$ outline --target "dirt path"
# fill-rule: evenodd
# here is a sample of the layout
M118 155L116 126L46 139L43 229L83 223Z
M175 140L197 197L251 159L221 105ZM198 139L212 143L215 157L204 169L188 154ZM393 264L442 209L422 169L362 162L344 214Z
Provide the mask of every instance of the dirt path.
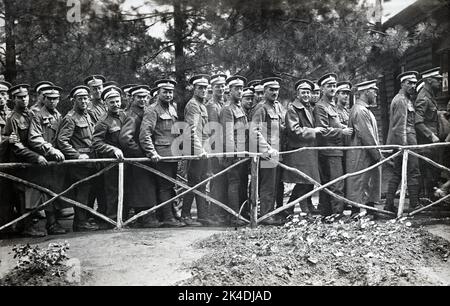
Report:
M17 239L0 242L0 278L10 269L14 266L14 260L10 253L13 244L36 243L45 248L50 242L67 240L71 246L68 252L70 257L80 259L83 273L82 285L172 285L179 281L191 277L191 272L184 268L193 261L198 259L205 254L206 250L194 249L192 244L222 230L209 228L183 228L179 229L162 229L152 230L132 229L121 232L115 231L108 231L85 234L73 233L63 236L32 240L26 239Z

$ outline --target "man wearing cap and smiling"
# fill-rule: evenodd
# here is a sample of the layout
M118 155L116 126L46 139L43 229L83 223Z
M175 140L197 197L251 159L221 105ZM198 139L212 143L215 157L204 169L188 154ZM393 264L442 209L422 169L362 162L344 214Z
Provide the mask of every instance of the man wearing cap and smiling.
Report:
M171 79L160 79L155 82L156 93L158 98L156 103L146 109L140 129L139 138L142 148L145 154L153 163L153 167L158 171L176 180L177 175L178 161L162 161L160 157L169 157L173 155L171 146L178 134L172 133L172 128L178 119L177 113L175 108L172 104L174 90L177 83ZM160 176L155 177L156 183L158 204L162 203L167 201L175 196L175 184ZM162 225L168 227L181 227L187 225L175 218L172 207L172 201L161 208L162 221Z
M417 82L418 72L414 71L408 71L396 76L401 84L401 88L398 93L393 99L390 108L389 128L386 145L417 145L415 125L415 109L411 97L415 91L415 87ZM416 207L419 203L419 184L420 172L417 158L410 155L408 159L407 172L407 182L410 208ZM385 209L393 212L395 211L394 202L395 194L401 179L402 161L402 157L398 156L394 161L393 174L389 181L386 196L386 204Z
M316 146L316 136L323 133L327 130L322 127L315 127L314 121L313 108L310 103L311 99L311 94L314 88L314 84L310 81L306 79L302 79L296 82L295 87L297 95L294 101L289 106L285 118L286 126L287 150L294 150L303 147L312 147ZM314 150L296 152L285 155L284 160L286 165L298 169L316 181L320 182L318 152ZM304 194L313 190L314 185L302 177L291 171L282 171L282 181L289 183L296 183L288 202L292 202ZM311 214L315 210L311 201L311 196L299 203L303 213ZM294 213L294 207L288 210L291 215Z
M439 139L438 108L436 98L441 89L442 79L443 78L438 67L422 72L423 89L418 92L415 102L415 125L417 137L417 144L423 144L436 143L440 141L444 141L446 135ZM434 167L432 167L426 162L420 159L419 164L422 175L423 187L422 193L430 199L434 192L433 187L436 187L440 175L440 171ZM440 153L443 151L438 148L433 148L425 150L424 155L439 163Z
M14 104L14 108L7 120L5 128L5 135L8 136L13 133L18 136L20 141L10 145L9 162L19 162L36 163L40 165L47 165L47 161L45 157L35 152L29 148L28 133L32 117L32 113L28 110L29 96L28 92L29 84L19 84L9 88L9 93ZM19 214L23 214L35 208L36 203L31 201L26 195L30 192L31 188L18 184L13 184L13 190L17 197ZM31 217L27 217L24 221L24 227L23 234L34 237L46 236L45 232L41 231L33 221ZM33 175L28 168L23 169L14 169L13 175L27 180L31 179Z
M327 73L318 80L318 84L321 88L322 96L314 108L315 126L324 128L327 130L318 136L317 142L319 146L342 146L344 137L352 135L353 129L349 128L341 123L334 101L336 90L336 82L337 76L333 73ZM322 183L326 183L339 177L344 174L343 163L343 157L344 155L342 150L321 150L319 153L319 163L321 167L321 179ZM335 198L321 191L319 203L323 215L338 214L342 214L344 209L344 202ZM345 188L345 184L343 180L330 186L329 189L340 196L344 196Z
M378 134L377 122L369 107L376 104L378 89L376 85L377 80L371 80L360 83L356 85L358 97L349 114L349 127L353 128L355 132L350 139L350 146L373 146L380 145ZM359 203L374 207L375 203L379 203L381 195L381 166L359 175L347 178L346 191L346 195L349 200ZM369 167L378 162L383 158L379 149L369 149L367 150L350 150L346 152L346 171L349 173L356 172Z
M47 86L42 92L43 97L42 101L43 105L39 110L35 111L31 123L28 137L30 148L42 155L48 160L62 162L65 158L63 153L56 148L56 136L62 119L61 115L56 108L60 100L60 95L63 88L56 86ZM63 191L64 180L61 179L66 170L57 166L48 166L35 174L34 181L51 190L58 193ZM64 208L64 204L57 200L51 204L46 206L45 211L47 219L47 234L63 234L67 231L56 221L56 211ZM36 196L39 205L50 199L48 195L44 193L38 192Z
M30 110L34 112L38 111L42 108L44 104L43 99L44 99L43 90L54 85L52 82L48 81L40 81L42 82L38 82L34 87L34 90L36 94L36 99L35 103L31 106Z
M139 85L134 87L129 91L132 96L132 103L129 109L121 130L119 136L119 142L126 158L147 157L139 140L141 126L144 114L145 107L147 107L150 99L150 87L146 85ZM126 169L126 188L129 207L134 209L136 213L149 209L156 205L157 200L155 176L146 170L130 164ZM158 220L154 211L136 220L139 227L147 228L156 228L162 225Z
M250 131L250 150L256 150L263 153L269 157L277 157L278 153L281 149L282 137L284 130L284 119L281 106L277 101L279 92L281 79L276 77L262 79L261 84L264 88L264 97L254 115L253 116ZM260 184L259 189L261 206L260 213L264 215L274 210L277 197L278 185L280 182L279 177L279 169L275 161L262 161L260 165ZM280 225L283 221L278 217L269 217L261 223L268 225Z

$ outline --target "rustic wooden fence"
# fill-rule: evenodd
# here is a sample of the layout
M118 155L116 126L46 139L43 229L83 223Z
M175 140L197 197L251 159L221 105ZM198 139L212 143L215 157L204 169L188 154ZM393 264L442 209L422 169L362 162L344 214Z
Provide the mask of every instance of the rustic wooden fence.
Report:
M108 164L103 169L73 184L60 193L55 192L39 185L4 172L5 169L23 168L30 167L38 168L38 165L23 163L6 163L0 164L0 177L11 180L16 183L22 184L47 194L52 197L31 211L5 224L0 226L0 231L16 223L48 205L57 199L86 210L92 214L120 229L139 218L164 206L169 204L189 192L193 192L198 195L203 197L211 203L220 207L237 218L250 224L251 227L256 227L260 222L289 208L319 191L323 191L353 206L394 216L392 212L354 202L334 193L327 188L335 183L371 170L403 154L401 189L397 217L403 216L407 181L407 163L410 155L417 157L444 171L450 172L450 169L414 151L418 151L426 149L448 147L450 143L438 143L434 144L407 146L389 145L349 147L306 147L278 153L282 156L290 153L307 150L327 150L331 149L348 150L364 150L376 148L382 150L397 150L392 155L369 167L353 173L347 173L342 176L324 184L316 181L298 169L287 166L274 157L276 164L287 171L292 171L300 175L316 187L312 190L297 199L278 208L265 215L258 217L258 172L261 159L266 157L262 153L244 152L237 152L208 154L207 158L216 157L241 157L238 161L192 187L187 184L185 179L180 177L174 178L168 176L143 163L150 160L146 158L126 158L122 160L110 159L70 160L64 161L65 165L78 164ZM147 210L140 212L124 222L122 213L123 209L124 189L124 167L125 163L144 169L154 174L162 177L178 186L179 191L174 197ZM196 189L248 160L251 160L251 177L249 199L247 200L250 204L250 221L230 208L225 204ZM118 196L117 219L113 220L90 207L64 196L73 188L103 174L114 167L118 167ZM441 199L407 214L408 216L412 216L422 211L438 204L450 198L450 194ZM199 156L176 156L172 157L163 157L160 161L174 161L199 159ZM49 165L57 165L62 163L50 162Z

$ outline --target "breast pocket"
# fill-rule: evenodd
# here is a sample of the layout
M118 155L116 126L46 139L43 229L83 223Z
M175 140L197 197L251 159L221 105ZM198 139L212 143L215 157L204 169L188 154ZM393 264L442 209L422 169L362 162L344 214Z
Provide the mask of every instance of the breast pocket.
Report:
M77 122L76 124L75 133L80 136L80 138L84 139L92 137L91 136L90 130L89 128L89 124L87 123L79 123Z
M173 124L173 120L171 115L166 113L159 115L160 122L158 124L163 131L171 131L172 126Z

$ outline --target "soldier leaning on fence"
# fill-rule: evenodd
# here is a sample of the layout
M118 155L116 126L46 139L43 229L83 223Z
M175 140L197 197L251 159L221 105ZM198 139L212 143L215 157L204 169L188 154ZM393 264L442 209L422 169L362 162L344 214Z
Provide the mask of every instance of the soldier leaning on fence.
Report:
M220 122L223 128L223 141L225 152L241 152L246 150L246 131L248 127L248 122L243 108L241 102L243 89L246 79L241 76L236 75L228 78L226 81L230 89L230 99L229 104L224 107L220 113ZM231 168L226 174L228 184L226 188L222 187L227 192L228 206L238 214L242 204L247 198L248 172L249 166L247 162ZM233 226L241 226L246 223L229 214L228 223ZM223 159L223 166L227 167L240 160L236 157L227 157Z
M401 88L399 92L393 99L390 108L389 128L386 145L417 145L415 126L415 110L412 102L410 98L415 89L418 73L415 71L408 71L401 74L397 77L401 84ZM417 158L409 155L407 169L407 178L409 201L410 208L414 208L418 205L419 181L420 173ZM393 174L389 181L386 196L386 205L385 209L394 212L394 200L396 191L401 180L402 172L402 157L398 156L394 161Z
M161 161L161 157L166 157L173 156L171 145L178 135L173 133L172 129L178 118L176 110L171 103L173 99L173 95L176 82L170 79L162 79L155 82L158 96L158 102L151 106L145 111L140 130L139 138L142 149L147 157L154 163L152 168L174 179L177 178L178 161ZM176 195L175 190L175 184L156 174L155 176L158 204L168 201ZM160 208L162 215L162 226L171 227L181 227L187 224L176 219L172 207L172 201Z
M315 123L316 127L322 127L326 128L326 132L320 135L317 140L318 146L343 146L343 142L344 136L350 136L353 130L344 125L340 121L339 116L333 99L335 95L336 87L336 74L332 73L327 73L319 79L318 83L322 91L322 96L315 106L314 111ZM344 154L342 150L336 150L323 150L319 151L319 159L321 178L322 183L326 183L339 177L344 174L343 163L343 158ZM344 202L331 196L321 191L319 203L323 215L336 214L341 214L344 209ZM340 181L328 187L331 191L343 197L345 190L345 185L344 181Z
M439 137L438 109L436 98L441 89L442 77L439 72L441 67L437 67L422 73L423 87L418 94L415 103L415 125L418 144L423 144L434 143L445 140L444 136L442 140ZM437 186L437 183L440 176L440 170L422 160L419 161L420 170L422 174L421 180L423 181L422 187L423 187L422 193L430 199L433 194L433 187ZM430 158L439 163L441 150L438 148L430 148L423 152L425 156Z
M376 80L371 80L356 85L359 97L357 99L349 114L349 127L353 129L354 133L350 137L350 146L373 146L380 145L378 134L377 122L372 112L370 111L369 106L376 105L376 101L378 89L376 86ZM381 195L381 166L357 176L348 177L346 187L346 195L349 200L367 205L373 207L375 203L379 203ZM356 172L369 167L381 160L382 156L379 149L370 149L366 150L350 150L346 152L346 171L349 173Z
M293 102L289 105L285 118L286 128L286 135L287 145L286 150L293 150L304 147L312 147L316 146L316 136L326 131L324 127L315 127L314 121L313 108L310 103L311 99L311 93L314 88L314 84L310 80L303 79L296 82L295 87L297 92L297 96ZM291 153L284 156L284 161L287 166L300 170L315 181L320 182L318 155L317 150L308 150ZM282 174L282 181L296 184L288 201L291 202L303 195L313 190L314 186L310 181L299 175L291 171L283 169ZM312 204L311 197L300 202L301 211L310 215L315 210ZM294 214L294 207L288 210L290 214Z
M272 77L261 80L261 84L264 88L264 98L253 116L250 131L250 149L256 141L257 151L261 152L270 157L277 158L280 149L282 141L281 137L284 130L284 119L280 104L276 101L278 97L280 85L280 78ZM278 185L280 182L280 172L278 167L276 161L265 160L260 163L259 176L260 214L264 215L274 210L275 204L277 197ZM261 223L268 225L279 225L285 221L280 218L271 216Z
M186 105L184 112L185 121L190 127L191 152L195 155L199 155L200 160L189 160L187 167L187 177L189 186L193 186L207 178L207 173L208 161L205 159L207 154L204 145L208 143L209 131L207 127L208 119L208 114L204 102L207 87L209 83L209 75L198 74L190 78L189 83L194 86L194 92L193 96ZM205 198L195 194L197 209L197 221L192 219L191 212L192 203L195 195L191 192L184 195L181 217L186 224L191 226L208 225L211 223L209 219L208 210ZM206 193L206 187L204 183L203 185L196 189L201 193Z
M208 122L216 126L217 128L219 121L219 115L225 104L224 95L226 75L224 74L211 75L210 81L210 85L212 88L212 98L205 104L208 114ZM211 197L223 203L227 203L227 192L225 186L227 186L226 174L217 177L211 180L209 189ZM217 223L216 225L224 224L225 213L221 208L213 204L210 204L210 219ZM217 173L224 169L222 162L221 163L222 158L216 157L212 157L208 159L208 166L209 176ZM210 139L211 141L210 145L213 152L217 152L222 153L223 147L217 148L215 147L222 143L222 135L219 136L220 140L218 143L214 133L222 133L214 128L213 127Z
M58 105L62 88L55 86L47 86L42 91L42 105L38 111L37 107L32 119L28 136L29 147L36 152L44 156L47 160L61 162L65 159L64 155L60 150L56 149L56 137L62 118L56 107ZM63 192L64 182L61 178L66 171L66 169L56 165L51 165L36 171L33 176L32 181L57 193ZM67 231L57 222L56 215L57 210L62 208L62 204L58 199L45 207L45 212L47 219L47 233L51 235L56 234L63 234ZM42 192L38 192L35 199L38 203L36 204L42 204L50 198L48 195Z
M29 98L28 92L29 84L20 84L10 88L9 92L13 102L14 108L7 120L5 128L5 135L16 134L21 141L10 145L10 154L9 162L18 162L35 163L41 165L47 165L47 160L41 155L31 150L28 143L28 134L31 121L33 114L28 108ZM13 191L16 195L19 213L23 214L35 208L36 203L31 201L29 197L31 189L21 184L13 183ZM31 217L24 219L24 227L23 234L35 237L46 236L45 232L41 231L33 221ZM24 169L14 169L11 173L15 176L27 180L33 177L33 169L26 168Z
M67 160L79 159L82 160L91 158L91 148L94 125L88 113L89 95L89 88L85 86L76 86L71 91L69 96L74 105L72 110L68 112L61 122L57 137L57 145ZM94 165L84 164L70 166L70 171L67 171L65 179L65 187L69 187L70 185L83 179L93 174L95 170ZM98 225L94 222L88 222L88 212L82 208L74 207L75 213L73 223L73 231L90 231L99 229ZM69 197L82 204L87 205L91 184L87 182L76 187Z
M54 85L52 82L46 81L42 81L37 83L34 87L34 91L36 95L36 100L35 102L30 108L31 111L36 112L40 110L44 105L44 97L43 90Z
M119 139L119 134L125 120L125 114L121 108L121 90L116 86L113 85L104 89L101 95L101 99L104 100L108 110L107 114L95 124L92 142L92 146L95 151L97 158L108 158L123 159L124 155L120 148ZM103 177L106 196L106 205L104 214L111 219L116 219L117 215L118 195L118 168L116 167L106 172ZM102 222L103 227L110 229L111 225ZM124 210L126 213L126 198L125 200Z
M134 87L129 91L132 96L132 103L129 109L121 130L119 136L119 142L124 154L126 158L133 158L146 157L144 150L143 150L139 139L141 126L144 114L144 110L148 105L150 97L150 88L145 85L139 85ZM125 189L128 201L128 206L134 209L135 213L150 209L155 206L157 201L155 176L151 172L133 165L127 165L125 173ZM158 220L154 211L138 219L137 226L147 228L156 228L162 226Z

